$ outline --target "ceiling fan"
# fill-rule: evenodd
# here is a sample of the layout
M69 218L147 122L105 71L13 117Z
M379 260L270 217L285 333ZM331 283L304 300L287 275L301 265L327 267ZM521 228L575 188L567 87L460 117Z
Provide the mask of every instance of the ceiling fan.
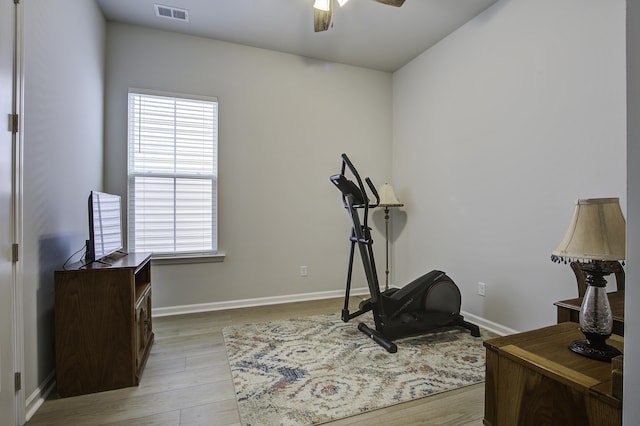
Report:
M333 0L315 0L314 5L314 31L317 32L326 31L329 27L331 23L333 6ZM402 6L405 0L373 0L383 4L398 7ZM349 0L337 0L338 4L342 7Z

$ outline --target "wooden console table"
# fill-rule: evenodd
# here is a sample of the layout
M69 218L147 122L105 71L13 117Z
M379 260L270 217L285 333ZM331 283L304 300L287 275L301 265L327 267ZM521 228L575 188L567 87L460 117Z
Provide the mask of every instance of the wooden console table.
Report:
M487 340L484 344L486 351L485 409L484 424L488 426L530 426L559 425L593 426L621 425L622 402L612 396L611 388L612 374L611 363L594 360L574 353L567 348L572 340L584 338L577 323L565 322L560 324L523 333ZM623 337L613 335L607 342L623 351Z
M87 266L77 263L55 273L55 340L57 394L64 397L97 392L138 385L154 339L151 315L151 284L150 253L130 253L126 255L115 255L107 260L109 265L94 263Z
M621 291L607 293L612 312L613 324L613 333L624 337L624 304L625 294L624 290L619 290ZM554 303L557 307L557 322L559 323L569 321L579 323L579 313L583 298L578 298L561 301Z

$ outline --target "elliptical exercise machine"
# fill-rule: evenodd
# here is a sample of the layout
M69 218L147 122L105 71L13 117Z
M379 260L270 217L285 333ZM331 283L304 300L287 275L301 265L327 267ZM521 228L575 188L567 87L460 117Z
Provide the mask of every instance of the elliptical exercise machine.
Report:
M345 209L351 218L353 226L349 240L351 241L344 305L341 315L342 321L347 322L369 311L373 312L375 331L363 323L358 323L358 329L392 354L398 350L392 339L427 333L446 328L461 327L470 330L472 336L479 337L480 333L478 326L468 322L460 315L461 295L455 283L442 271L434 270L416 279L402 288L390 288L384 292L380 291L372 247L371 229L368 225L368 209L377 207L380 201L376 188L368 177L364 179L376 200L373 204L368 197L365 187L357 171L346 154L342 154L341 173L330 177L331 182L341 191ZM354 254L356 244L360 253L371 297L360 302L357 312L349 312L349 302ZM357 183L344 176L347 169L351 172ZM361 222L359 210L363 212Z

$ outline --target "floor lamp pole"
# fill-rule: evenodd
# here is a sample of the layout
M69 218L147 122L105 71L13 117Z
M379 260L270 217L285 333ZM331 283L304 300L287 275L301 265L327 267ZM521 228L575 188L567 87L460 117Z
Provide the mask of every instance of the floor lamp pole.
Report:
M385 290L388 290L389 286L389 208L387 205L384 210L385 214L385 231L386 247L385 245L386 253L386 267L385 274L386 274L385 281Z
M386 183L380 187L379 195L380 194L378 207L384 207L385 217L385 234L386 244L385 248L386 252L385 291L389 289L389 221L390 217L389 215L390 207L401 207L404 205L399 202L393 190L393 188L390 183Z

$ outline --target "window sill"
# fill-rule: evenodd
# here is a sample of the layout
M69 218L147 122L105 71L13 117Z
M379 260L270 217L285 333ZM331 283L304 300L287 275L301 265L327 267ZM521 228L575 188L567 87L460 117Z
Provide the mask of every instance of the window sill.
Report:
M218 253L216 254L188 255L166 256L167 257L157 256L159 257L152 256L152 263L158 265L181 264L210 263L219 263L223 262L226 256L224 253Z

